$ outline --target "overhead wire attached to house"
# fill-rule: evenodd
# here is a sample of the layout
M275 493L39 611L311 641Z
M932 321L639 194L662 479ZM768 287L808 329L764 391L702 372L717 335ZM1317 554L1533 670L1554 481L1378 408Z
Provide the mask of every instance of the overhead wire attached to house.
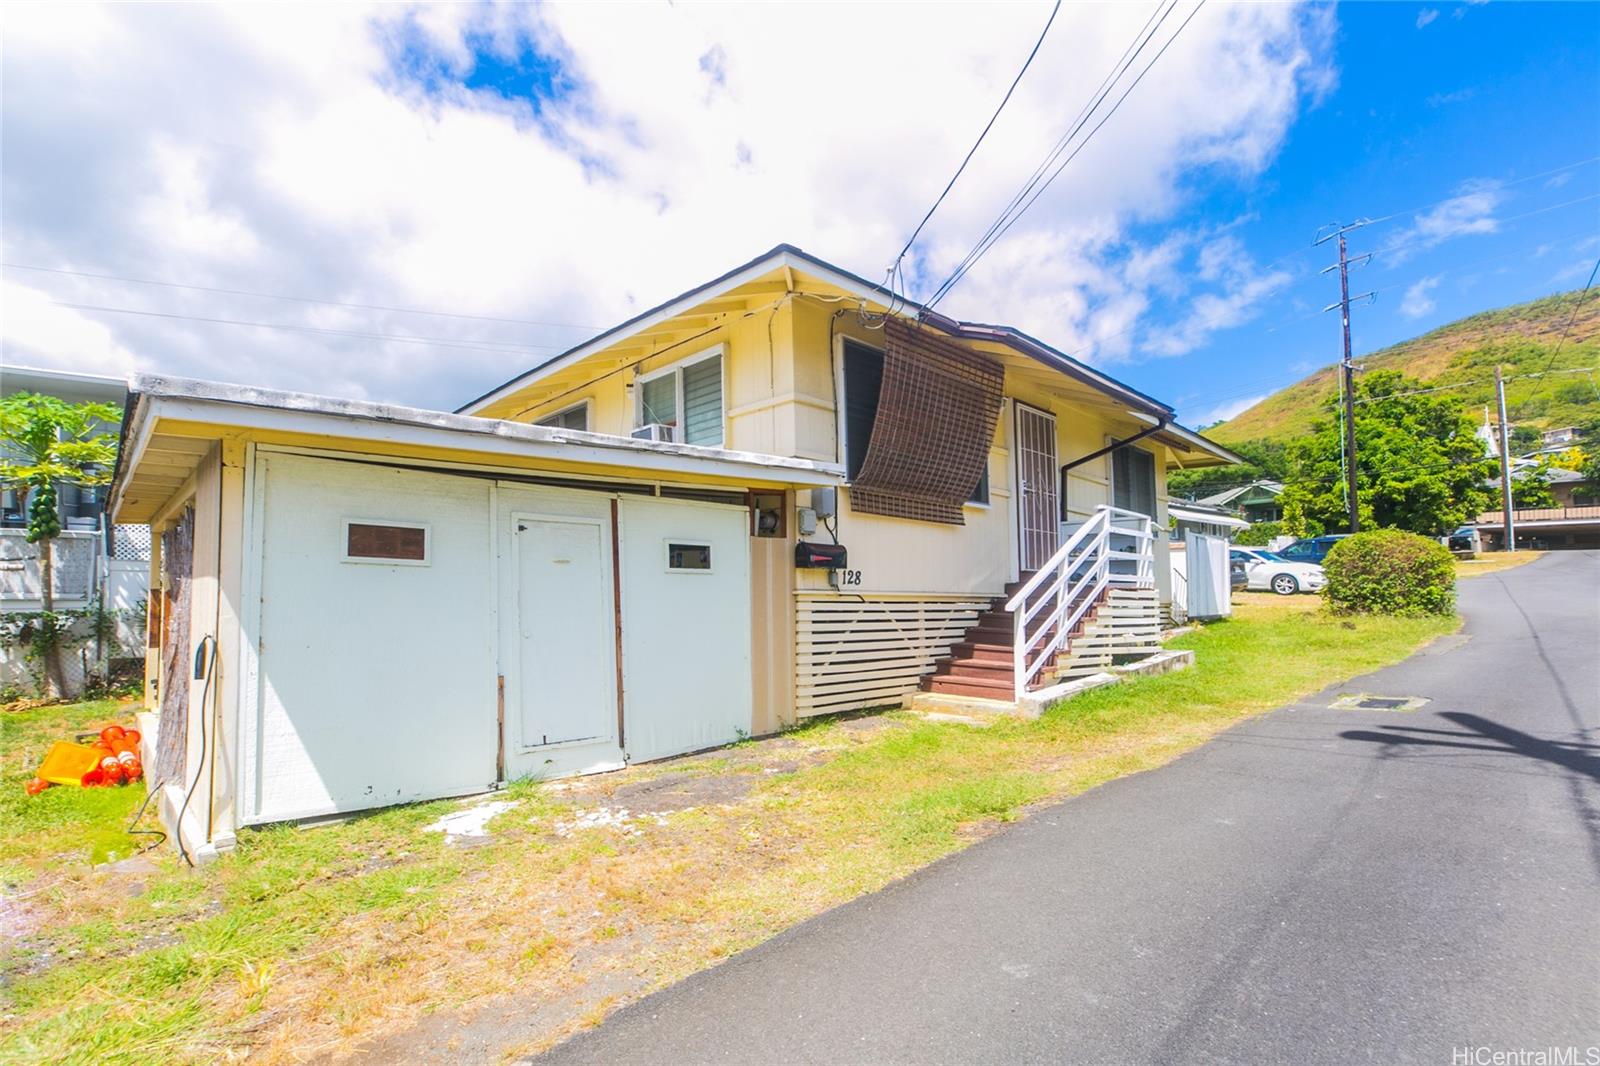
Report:
M1182 33L1205 4L1205 0L1200 0L1150 60L1131 81L1099 120L1078 142L1043 180L1032 179L1012 202L996 221L927 302L930 311L1005 235L1092 140ZM1170 1L1148 33L1144 35L1126 62L1119 67L1078 121L1047 159L1045 167L1062 154L1138 56L1154 37L1175 6L1176 0Z
M1037 55L1061 8L1061 0L1056 0L1049 16L1030 52L992 115L944 188L918 224L888 270L885 283L893 295L904 289L900 266L923 229L943 202L968 165L1001 114ZM902 280L901 285L894 284L898 278Z

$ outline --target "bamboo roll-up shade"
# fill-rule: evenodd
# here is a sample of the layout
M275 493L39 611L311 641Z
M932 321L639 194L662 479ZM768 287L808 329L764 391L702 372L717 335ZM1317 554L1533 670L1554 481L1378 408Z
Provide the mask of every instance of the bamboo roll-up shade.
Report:
M891 319L885 325L885 360L879 402L865 459L849 490L852 509L858 512L951 524L964 524L963 507L984 471L1002 404L1004 369L1001 364L938 335Z

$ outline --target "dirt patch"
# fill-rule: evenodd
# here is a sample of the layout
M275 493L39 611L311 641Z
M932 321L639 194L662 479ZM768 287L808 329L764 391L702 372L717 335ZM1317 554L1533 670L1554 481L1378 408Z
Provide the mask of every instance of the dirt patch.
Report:
M680 773L621 786L611 793L610 800L636 814L666 813L704 806L733 804L742 800L755 785L757 778L749 773L711 776Z

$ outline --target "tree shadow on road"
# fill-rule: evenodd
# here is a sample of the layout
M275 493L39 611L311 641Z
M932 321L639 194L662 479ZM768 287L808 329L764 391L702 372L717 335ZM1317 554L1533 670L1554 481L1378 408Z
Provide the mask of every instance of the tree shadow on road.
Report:
M1552 764L1600 782L1600 756L1590 752L1600 752L1600 746L1574 741L1547 740L1474 714L1463 712L1444 712L1439 716L1462 727L1460 731L1401 726L1386 726L1383 731L1349 730L1340 734L1342 739L1365 741L1394 746L1434 747L1475 750L1501 754L1514 754Z
M1460 731L1402 726L1385 726L1383 731L1349 730L1338 734L1344 739L1384 744L1386 754L1408 747L1454 749L1520 756L1567 770L1572 803L1583 830L1588 836L1591 861L1600 872L1600 809L1594 802L1595 790L1585 785L1581 777L1600 783L1600 754L1600 745L1571 740L1547 740L1477 715L1465 712L1443 712L1438 716L1460 726Z

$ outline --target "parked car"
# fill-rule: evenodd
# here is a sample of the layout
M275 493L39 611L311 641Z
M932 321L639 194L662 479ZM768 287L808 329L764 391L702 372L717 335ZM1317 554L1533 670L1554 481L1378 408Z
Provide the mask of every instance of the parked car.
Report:
M1447 540L1447 548L1453 552L1473 552L1477 550L1478 537L1476 529L1472 526L1463 526L1451 533Z
M1326 584L1325 571L1318 565L1286 560L1276 553L1252 548L1232 548L1230 552L1230 562L1236 565L1242 563L1246 569L1248 589L1255 591L1272 591L1281 595L1292 595L1299 592L1317 592Z
M1335 534L1300 539L1280 549L1275 553L1285 561L1320 565L1337 542L1350 534Z

